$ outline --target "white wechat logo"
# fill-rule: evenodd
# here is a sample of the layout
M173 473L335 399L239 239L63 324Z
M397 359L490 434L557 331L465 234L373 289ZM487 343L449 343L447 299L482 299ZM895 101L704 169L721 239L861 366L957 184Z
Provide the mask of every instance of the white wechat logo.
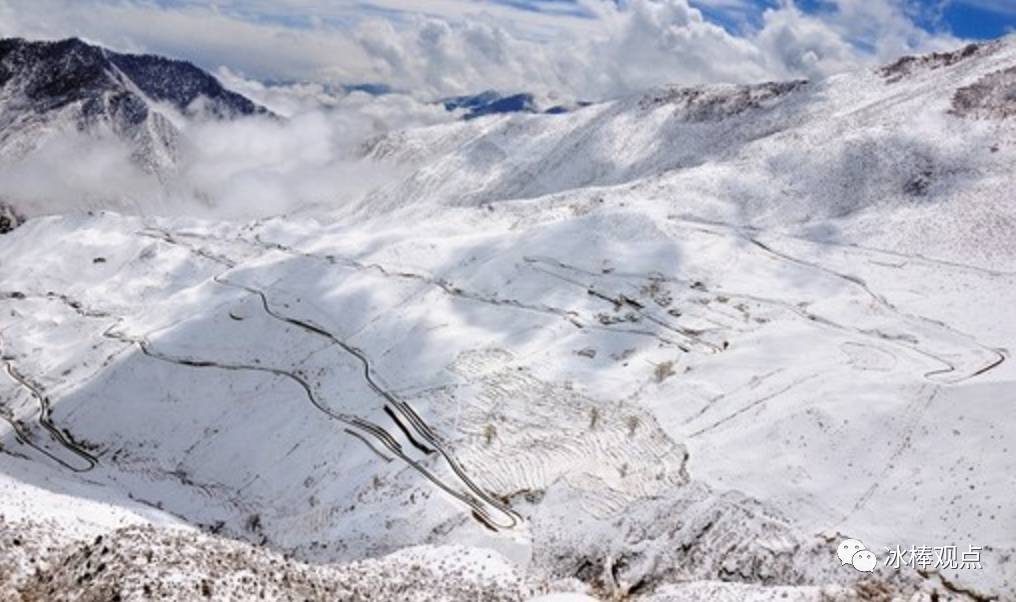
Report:
M860 550L854 554L851 560L852 566L859 571L864 572L872 572L877 564L877 559L875 554L867 550Z
M874 553L866 549L864 545L861 541L854 539L846 539L840 543L837 549L837 555L842 565L851 565L857 570L863 572L872 572L877 564L877 559Z

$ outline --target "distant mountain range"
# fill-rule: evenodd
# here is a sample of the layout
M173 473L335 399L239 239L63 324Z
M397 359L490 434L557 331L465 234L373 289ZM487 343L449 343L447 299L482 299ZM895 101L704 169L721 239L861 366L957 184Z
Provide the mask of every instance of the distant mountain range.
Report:
M533 94L525 92L510 93L506 94L492 89L488 89L479 93L454 96L442 98L435 102L448 111L461 111L463 120L471 120L482 116L515 113L533 113L560 114L592 104L584 101L555 105L544 109L536 100ZM382 96L396 91L384 84L368 83L360 84L348 84L340 86L342 93L361 92L376 96Z
M505 95L493 90L488 90L478 94L450 97L440 101L447 111L464 110L463 119L469 120L484 116L511 113L535 113L558 114L565 113L575 109L587 106L592 103L584 101L568 104L559 104L543 109L539 107L532 94L528 93L518 93Z
M478 94L453 97L441 101L446 110L452 111L462 109L466 111L464 116L467 120L486 115L516 112L526 112L533 113L537 111L532 94L522 93L505 96L493 90L488 90Z
M135 158L147 168L158 169L172 165L175 156L178 133L173 114L197 118L226 119L270 112L243 96L225 89L213 76L188 62L150 55L121 54L73 38L60 41L30 41L15 38L0 40L0 158L21 156L42 144L52 135L69 129L90 133L109 132L129 142Z

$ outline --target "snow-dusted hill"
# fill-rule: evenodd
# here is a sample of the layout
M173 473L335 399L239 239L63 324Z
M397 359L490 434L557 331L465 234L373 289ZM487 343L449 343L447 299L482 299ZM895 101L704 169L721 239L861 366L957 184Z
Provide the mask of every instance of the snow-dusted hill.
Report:
M549 591L583 591L602 598L674 600L1016 599L1016 519L1009 506L1016 470L1012 309L1014 302L1011 92L1016 47L1005 41L820 82L662 90L565 114L490 117L391 134L370 146L369 160L395 161L409 173L332 218L267 218L241 223L96 213L36 217L0 238L0 416L0 541L54 539L44 553L4 543L9 595L144 598L173 584L224 598L271 586L267 594L359 600L382 585L426 599L520 598ZM885 567L886 547L981 546L981 567L935 571ZM881 561L871 576L839 564L835 546L846 536L862 540ZM133 559L156 559L147 594Z

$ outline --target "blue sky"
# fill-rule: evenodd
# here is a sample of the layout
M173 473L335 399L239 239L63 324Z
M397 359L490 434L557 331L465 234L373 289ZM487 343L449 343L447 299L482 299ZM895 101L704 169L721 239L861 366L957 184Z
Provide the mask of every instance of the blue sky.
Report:
M958 36L979 39L985 39L998 37L1016 29L1016 0L1002 0L995 2L988 0L965 2L953 2L943 10L943 21L950 30Z
M924 0L910 3L915 20L930 31L943 29L963 38L976 39L989 39L996 38L1016 29L1016 0L959 0L945 1ZM746 21L757 22L766 8L779 6L778 0L736 0L716 1L704 0L692 3L718 23L734 32ZM592 18L596 16L577 0L487 0L492 3L507 5L547 15L562 14L582 15ZM820 0L797 0L796 5L806 12L815 13L832 10L831 2Z

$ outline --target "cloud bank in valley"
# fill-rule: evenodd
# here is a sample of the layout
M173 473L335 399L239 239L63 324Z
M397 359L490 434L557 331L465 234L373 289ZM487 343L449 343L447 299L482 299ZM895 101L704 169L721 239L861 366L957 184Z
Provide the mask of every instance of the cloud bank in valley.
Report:
M187 119L159 106L180 131L175 167L156 173L144 169L134 160L128 143L102 128L85 134L72 129L45 136L34 151L0 162L0 181L4 182L0 200L12 201L23 214L34 215L63 212L69 209L110 209L138 214L199 214L234 218L334 209L346 206L366 192L398 174L396 168L377 161L361 161L364 145L374 137L397 128L425 125L457 118L440 106L397 93L376 98L362 92L333 93L316 84L270 87L223 72L220 79L281 115L281 119L258 116L227 121Z

